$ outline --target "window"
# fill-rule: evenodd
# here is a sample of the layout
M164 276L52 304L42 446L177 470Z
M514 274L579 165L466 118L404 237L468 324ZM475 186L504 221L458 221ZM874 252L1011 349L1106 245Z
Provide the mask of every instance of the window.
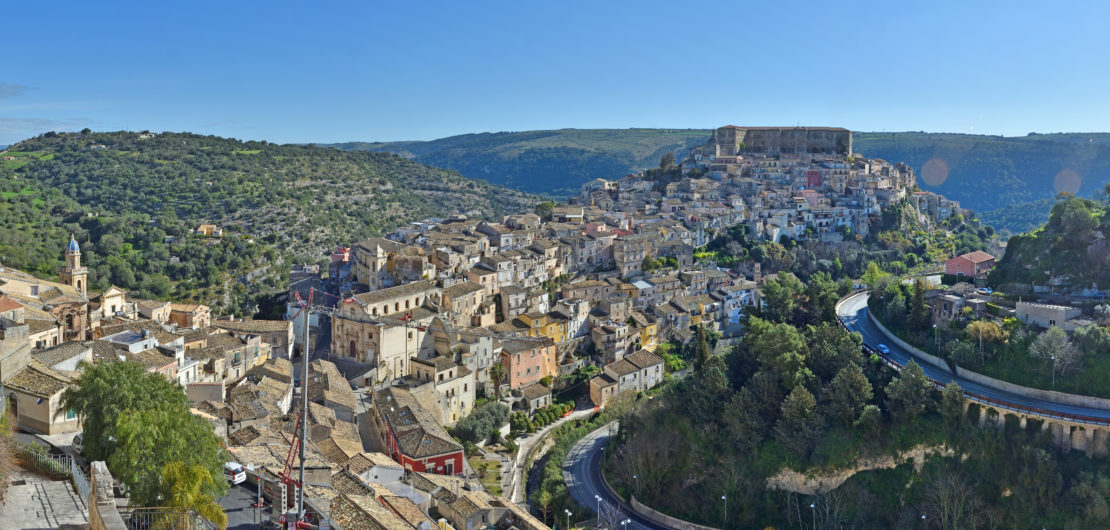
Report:
M65 417L66 420L72 420L76 418L76 414L74 410L69 408L66 412Z

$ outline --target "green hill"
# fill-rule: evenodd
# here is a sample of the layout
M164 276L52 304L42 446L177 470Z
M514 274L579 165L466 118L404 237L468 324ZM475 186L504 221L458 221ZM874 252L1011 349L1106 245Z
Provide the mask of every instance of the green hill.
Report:
M1004 256L989 278L991 284L997 286L1011 283L1044 285L1051 280L1061 281L1074 288L1087 288L1093 284L1103 288L1110 286L1110 243L1106 237L1110 232L1110 218L1107 214L1108 204L1072 197L1055 202L1047 223L1035 231L1010 238Z
M854 137L854 150L865 155L909 164L918 172L920 186L960 201L963 206L982 213L998 227L1020 233L1047 220L1047 207L1038 201L1054 198L1059 190L1086 196L1110 179L1110 133L1039 134L1017 137L908 132L894 133L856 133ZM583 182L596 177L616 178L634 170L656 167L663 152L677 152L679 159L690 147L702 144L710 137L711 130L642 129L566 130L470 134L423 142L357 143L331 144L343 150L390 151L429 165L454 169L467 176L528 191L561 196L576 194ZM1009 211L999 209L1018 205Z
M558 130L469 134L422 142L418 141L378 143L355 142L330 145L339 149L393 152L425 164L457 170L464 175L531 192L565 197L579 193L581 184L593 178L618 178L634 170L657 167L662 155L667 152L677 152L679 159L690 147L706 143L711 131L687 129L564 129Z
M387 153L349 152L310 146L269 144L174 132L146 137L130 132L48 134L13 145L0 158L0 263L47 275L56 274L69 233L75 233L98 289L111 283L155 297L202 300L220 306L244 308L250 292L284 289L282 277L292 260L316 262L337 245L389 232L401 224L424 217L463 213L485 218L531 208L536 198ZM223 238L202 239L189 232L203 222L216 224L224 230Z

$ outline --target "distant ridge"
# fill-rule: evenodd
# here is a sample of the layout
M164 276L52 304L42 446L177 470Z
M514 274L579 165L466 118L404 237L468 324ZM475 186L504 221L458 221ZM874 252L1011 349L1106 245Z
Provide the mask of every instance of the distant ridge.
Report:
M852 150L863 155L911 165L919 175L919 186L960 201L961 205L981 213L1052 198L1061 190L1089 196L1110 178L1110 133L1058 133L1008 137L947 133L899 132L854 132ZM675 152L678 159L690 148L708 141L710 129L564 129L558 130L469 134L429 141L329 144L341 150L391 151L419 162L456 170L466 176L527 191L565 197L577 193L582 183L595 177L614 179L632 171L656 167L663 152ZM990 217L1015 233L1044 222L1049 212L1035 209L991 213ZM926 171L925 164L934 161Z

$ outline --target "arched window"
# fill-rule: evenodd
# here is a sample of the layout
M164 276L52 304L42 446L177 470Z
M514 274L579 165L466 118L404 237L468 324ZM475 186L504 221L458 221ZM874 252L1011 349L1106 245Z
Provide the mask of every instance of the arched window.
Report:
M356 342L352 340L352 341L349 342L349 354L352 358L357 356L357 349Z

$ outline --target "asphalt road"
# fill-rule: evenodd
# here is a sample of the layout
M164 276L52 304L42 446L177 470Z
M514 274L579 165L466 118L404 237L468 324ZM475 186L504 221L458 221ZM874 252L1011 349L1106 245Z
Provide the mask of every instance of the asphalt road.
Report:
M860 332L864 343L873 348L880 344L885 344L889 347L891 359L903 365L913 358L921 366L927 376L943 384L954 380L966 392L977 394L997 401L1047 411L1046 417L1054 414L1082 416L1110 421L1110 410L1062 404L1024 396L1010 392L985 386L916 359L914 355L892 343L867 317L867 294L863 293L847 299L838 309L838 314L849 330Z
M619 499L610 496L602 483L600 468L604 449L610 439L610 426L606 425L590 433L573 446L568 453L563 470L564 479L571 495L579 505L595 510L599 505L596 496L601 496L603 523L605 516L615 511L604 506L614 507L621 513L613 522L629 519L632 521L626 526L621 528L618 523L612 527L634 530L646 529L650 530L667 528L658 525L636 514Z
M220 498L219 502L228 517L227 530L243 530L260 528L257 519L255 508L251 506L256 500L256 489L249 484L245 482L238 485L231 486L225 496ZM264 518L269 518L269 508L265 508L262 513Z

